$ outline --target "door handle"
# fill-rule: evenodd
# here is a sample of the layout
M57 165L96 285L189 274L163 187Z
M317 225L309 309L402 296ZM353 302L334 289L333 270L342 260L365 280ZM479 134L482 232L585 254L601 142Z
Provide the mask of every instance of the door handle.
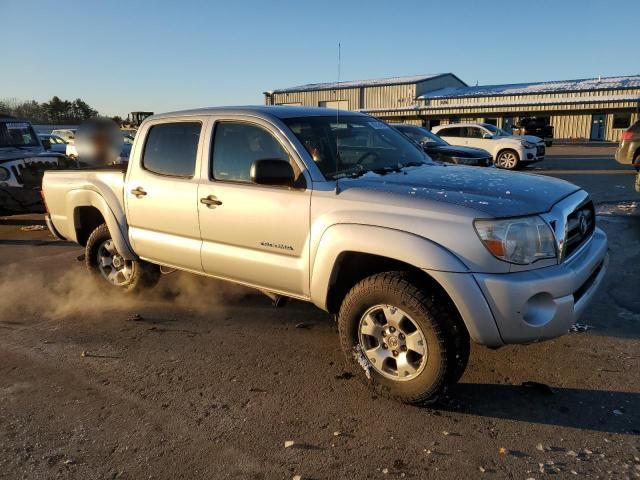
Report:
M136 188L131 190L131 193L134 195L138 198L140 198L147 195L147 193L142 187L138 187Z
M201 198L199 202L205 205L209 208L214 208L217 206L222 205L222 202L218 200L215 196L211 195L207 196L209 197Z

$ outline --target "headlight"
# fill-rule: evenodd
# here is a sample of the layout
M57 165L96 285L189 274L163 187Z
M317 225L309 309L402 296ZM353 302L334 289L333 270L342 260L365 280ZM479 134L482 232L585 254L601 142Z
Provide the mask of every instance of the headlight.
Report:
M0 181L5 181L9 179L11 175L9 171L6 168L0 167Z
M535 144L529 142L525 140L522 140L521 143L523 147L528 149L532 148L535 148Z
M539 215L501 220L475 220L474 225L477 233L487 249L495 256L500 259L511 263L524 265L533 263L538 260L550 258L556 258L556 250L554 234L548 225Z

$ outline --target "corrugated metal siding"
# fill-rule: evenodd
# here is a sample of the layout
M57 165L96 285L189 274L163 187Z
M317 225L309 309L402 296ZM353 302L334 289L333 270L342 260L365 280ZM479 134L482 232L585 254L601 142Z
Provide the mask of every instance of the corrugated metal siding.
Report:
M304 106L318 107L320 101L329 101L344 100L349 101L349 110L356 110L360 108L360 88L355 88L351 89L326 90L282 93L276 93L272 96L274 104L285 104L298 102Z
M396 85L372 87L368 87L364 88L364 107L360 108L390 108L406 107L415 104L416 90L415 84L406 84L402 85Z
M590 139L591 124L592 114L584 114L580 115L572 114L567 114L565 115L554 115L550 117L550 122L554 129L554 137L558 139Z

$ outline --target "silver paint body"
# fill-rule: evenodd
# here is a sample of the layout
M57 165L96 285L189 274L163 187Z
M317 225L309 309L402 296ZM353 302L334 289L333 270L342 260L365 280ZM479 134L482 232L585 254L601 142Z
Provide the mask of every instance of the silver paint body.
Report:
M562 335L586 308L606 271L607 240L600 228L570 259L540 261L530 265L512 265L490 255L474 231L473 219L542 214L556 218L585 198L586 194L576 186L562 181L533 175L463 166L429 165L383 176L368 174L360 178L327 181L300 142L283 123L281 118L311 115L335 115L335 110L272 106L203 109L152 116L144 121L135 138L126 175L119 171L76 171L46 172L43 187L52 226L64 238L77 242L78 207L93 206L103 214L118 250L125 259L141 258L147 261L242 284L311 302L324 310L336 262L344 252L369 253L398 260L424 270L442 286L457 307L474 341L489 346L537 341ZM210 180L209 163L215 122L232 119L257 124L267 129L278 140L305 176L306 190ZM164 122L197 121L202 123L195 175L189 179L158 176L141 168L140 161L144 142L150 127ZM539 293L551 299L544 311L549 320L535 326L527 322L526 301ZM600 265L604 265L587 291L575 305L572 295ZM210 209L198 200L213 194L223 204ZM141 186L148 194L138 198L130 191ZM343 111L340 115L360 115Z

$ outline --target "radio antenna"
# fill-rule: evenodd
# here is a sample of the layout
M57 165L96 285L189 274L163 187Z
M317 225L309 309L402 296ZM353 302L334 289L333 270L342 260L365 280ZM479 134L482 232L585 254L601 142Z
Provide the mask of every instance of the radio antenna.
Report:
M336 167L335 165L336 172L338 171L339 155L339 108L340 104L338 99L336 102L338 108L336 108L336 128L335 132L336 138ZM338 54L337 73L336 94L336 98L339 94L340 81L341 71L341 44L342 43L338 42Z

